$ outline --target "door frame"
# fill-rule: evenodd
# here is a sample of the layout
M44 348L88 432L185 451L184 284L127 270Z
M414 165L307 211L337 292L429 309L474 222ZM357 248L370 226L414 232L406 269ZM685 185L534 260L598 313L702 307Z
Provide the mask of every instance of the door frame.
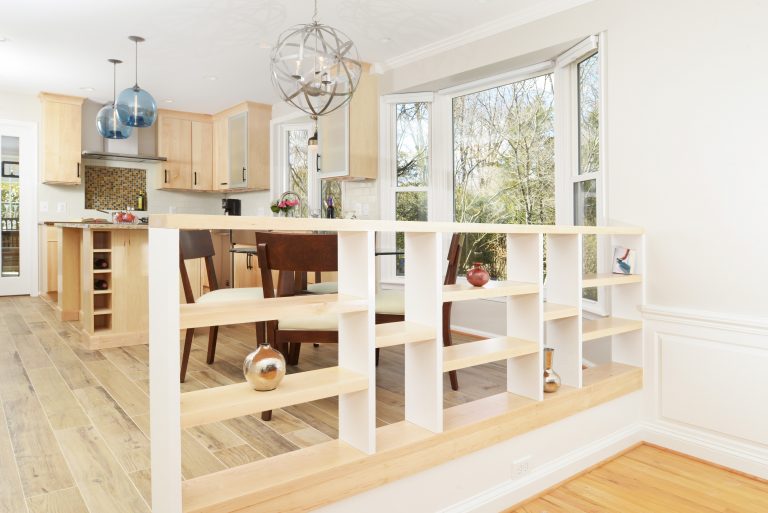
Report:
M0 134L19 137L20 143L19 151L20 185L20 200L19 211L22 221L19 234L20 238L20 251L19 260L21 273L20 278L24 275L24 269L27 269L28 279L24 288L28 289L17 294L15 289L13 295L23 295L38 296L39 280L38 214L36 206L38 202L38 124L33 122L23 122L11 120L0 119Z

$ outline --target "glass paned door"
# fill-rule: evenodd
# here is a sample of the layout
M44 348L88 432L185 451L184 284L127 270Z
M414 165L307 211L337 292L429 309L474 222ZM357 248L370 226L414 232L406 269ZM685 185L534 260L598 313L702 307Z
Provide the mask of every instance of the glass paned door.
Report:
M34 219L25 213L25 206L23 197L29 193L29 187L34 185L34 177L24 176L31 167L26 161L34 151L34 146L29 147L26 134L28 130L19 127L0 125L0 295L20 295L31 294L31 282L30 278L32 273L30 257L32 253L34 228Z

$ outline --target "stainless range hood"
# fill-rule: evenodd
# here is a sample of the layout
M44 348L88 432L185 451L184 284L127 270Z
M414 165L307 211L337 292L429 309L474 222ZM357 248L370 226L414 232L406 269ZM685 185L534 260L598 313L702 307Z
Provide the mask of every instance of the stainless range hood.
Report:
M109 160L142 163L164 162L168 159L157 155L156 140L157 129L156 124L148 128L136 128L128 139L120 140L112 140L103 138L96 128L95 118L102 105L87 99L83 106L84 119L83 128L83 144L82 159L87 160Z

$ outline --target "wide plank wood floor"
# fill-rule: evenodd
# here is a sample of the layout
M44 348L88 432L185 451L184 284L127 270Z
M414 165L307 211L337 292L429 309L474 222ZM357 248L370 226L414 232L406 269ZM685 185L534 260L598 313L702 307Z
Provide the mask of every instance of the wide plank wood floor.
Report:
M148 346L136 346L93 351L85 349L73 324L58 321L52 308L40 298L0 297L0 508L0 513L149 513L150 479L148 384ZM274 411L271 422L262 422L258 414L187 429L182 434L182 473L186 479L338 438L338 402L335 397ZM206 365L207 329L197 330L183 392L242 381L242 361L255 344L255 331L252 324L220 328L215 364ZM403 347L382 348L377 375L377 422L379 426L404 420ZM459 371L460 391L451 391L446 374L444 383L446 407L505 391L505 364L495 363ZM296 372L337 365L336 345L304 345L299 363L288 372ZM469 341L456 335L455 343Z
M749 477L672 452L644 444L554 488L537 498L507 511L507 513L762 513L768 512L768 482Z

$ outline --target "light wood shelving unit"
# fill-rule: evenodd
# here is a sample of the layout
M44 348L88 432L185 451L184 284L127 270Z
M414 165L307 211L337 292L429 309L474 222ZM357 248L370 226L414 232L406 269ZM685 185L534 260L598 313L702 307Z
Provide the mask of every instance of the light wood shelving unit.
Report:
M582 275L582 237L592 233L605 243L635 248L641 260L644 255L642 230L635 228L495 225L207 216L153 215L150 230L150 372L153 511L168 513L206 513L254 508L265 511L308 510L310 503L295 497L297 487L312 498L311 507L319 506L474 451L642 388L642 323L637 307L643 303L642 275ZM227 304L179 304L178 229L335 230L339 235L339 294L231 302ZM333 312L339 315L338 367L288 375L275 391L255 393L245 382L181 394L178 379L179 347L162 342L175 339L183 328L242 323ZM339 397L339 439L271 458L181 482L181 429L334 396ZM465 284L443 286L444 243L452 232L501 233L507 237L507 280L478 289ZM376 231L403 232L408 266L404 289L406 321L376 326L374 242ZM442 306L444 302L500 297L506 301L506 332L504 336L442 347ZM375 349L403 344L405 363L405 421L376 429L376 390ZM507 389L505 393L443 409L443 372L504 360L507 367ZM599 286L599 293L609 294L612 317L583 320L582 288ZM610 337L612 361L582 371L583 343ZM543 394L543 348L555 347L555 367L564 384L556 394ZM544 299L544 239L547 245L546 303ZM406 470L398 463L407 461Z

